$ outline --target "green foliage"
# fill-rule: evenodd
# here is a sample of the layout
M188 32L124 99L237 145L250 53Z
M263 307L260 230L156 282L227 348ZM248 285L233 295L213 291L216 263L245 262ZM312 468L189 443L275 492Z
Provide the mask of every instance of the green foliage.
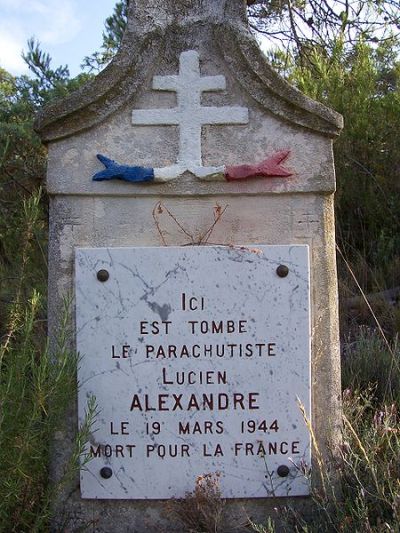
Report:
M96 51L91 55L84 58L81 67L88 70L90 72L98 72L104 68L112 59L118 50L127 24L127 18L128 0L123 0L116 3L113 14L105 20L105 31L103 31L103 42L100 51Z
M76 389L76 373L77 357L69 351L70 336L68 331L69 313L65 313L57 345L50 356L45 337L45 323L42 312L43 299L36 288L32 288L31 270L36 260L34 251L37 244L35 233L41 230L42 220L40 197L36 194L23 203L19 225L12 237L19 245L15 259L18 267L15 273L16 281L13 287L13 300L6 308L0 347L0 469L2 473L0 487L0 532L45 531L51 496L56 487L48 487L49 450L52 436L59 426L66 408L74 397ZM83 441L86 437L95 413L92 402L89 407L88 419L84 425L84 431L77 441L77 450L70 468L76 471L78 458L83 452ZM4 280L5 270L1 269L1 279Z
M34 182L43 177L45 159L45 153L38 138L32 130L33 116L35 106L32 100L21 87L21 78L15 78L0 68L0 186L4 188L11 187L12 183L22 189L25 181L31 180Z
M67 66L60 66L54 70L51 67L51 59L49 54L40 49L40 43L33 38L30 38L27 43L28 47L28 51L23 54L23 58L28 65L30 69L37 79L38 84L43 92L46 93L55 88L58 84L63 85L69 80L69 70Z
M364 42L373 43L383 42L399 36L400 18L398 0L381 0L377 1L359 0L323 0L316 2L312 0L248 0L250 24L258 32L264 34L282 50L287 50L299 56L306 56L315 47L330 51L335 47L335 43L339 40L345 44L347 50L351 50L360 37Z
M330 53L320 48L314 48L305 56L298 58L278 53L271 54L275 65L303 92L340 112L344 116L345 128L335 144L335 155L338 188L336 196L337 232L339 245L352 262L359 255L363 256L372 271L397 259L400 248L400 190L398 179L400 164L400 150L398 140L400 128L400 64L396 54L397 41L386 41L373 48L360 39L350 51L339 39ZM369 290L375 290L372 277L365 288Z
M395 40L383 41L373 48L360 38L351 48L340 38L329 49L311 45L305 53L294 56L281 51L271 54L274 63L301 91L344 114L345 128L335 145L335 154L338 188L336 199L337 231L339 245L352 266L353 274L349 274L347 265L339 261L341 297L360 293L354 279L369 293L400 285L400 189L398 181L400 165L400 151L398 141L400 126L400 65L397 54L398 44ZM279 509L276 517L287 531L316 532L397 531L400 520L400 472L398 466L400 451L400 355L398 341L400 327L399 310L383 302L373 308L380 321L379 329L367 306L350 325L345 323L343 331L349 331L349 337L343 336L342 374L344 391L343 446L336 454L335 470L340 472L342 496L336 500L314 487L312 494L313 508L311 520L288 507ZM329 471L321 471L325 486L332 485ZM381 336L383 332L394 340L389 342Z
M393 342L393 347L387 345L383 339L373 329L365 327L360 327L358 336L349 343L344 342L344 354L342 362L342 379L343 389L348 390L371 390L375 399L375 403L382 403L386 401L393 401L395 402L400 400L400 381L399 377L400 373L400 350L397 341Z
M40 48L40 43L33 38L28 40L28 51L22 55L24 59L35 78L21 76L17 81L17 88L21 99L30 103L34 109L54 99L65 97L71 92L75 90L92 77L88 74L83 73L74 78L70 78L69 70L67 66L60 66L55 69L52 68L50 56Z
M63 418L66 408L75 398L77 357L68 350L70 338L67 322L69 315L65 312L65 322L61 326L58 346L50 354L46 341L46 310L47 263L46 256L47 226L47 198L39 189L44 177L46 153L32 127L34 114L39 105L60 95L64 95L81 83L83 77L70 81L67 68L52 69L49 56L41 51L32 40L26 59L37 76L33 79L26 76L14 77L0 68L0 340L0 466L2 474L0 485L0 532L48 531L49 506L61 486L49 486L49 449L54 433ZM87 417L76 439L70 462L62 482L67 482L77 471L95 414L95 407L93 399L88 406Z
M86 80L89 75L82 75L70 81L68 70L65 66L52 70L50 57L41 51L38 44L30 40L25 58L36 77L31 79L26 76L15 77L0 68L0 247L0 335L4 326L7 304L11 303L15 294L20 264L21 230L24 226L23 200L32 196L44 180L46 158L46 151L33 129L34 114L40 105L61 95L65 95L76 88ZM30 280L23 287L36 287L43 293L41 287L46 284L47 272L47 264L45 254L47 228L44 221L47 215L46 197L42 194L42 208L41 223L37 222L34 227L35 255L29 271L24 273ZM26 300L29 294L24 294Z
M117 50L122 40L123 35L126 27L127 19L128 0L123 0L116 3L113 14L106 19L105 26L105 32L103 32L104 45L110 49Z
M71 392L75 389L74 368L76 360L62 345L51 362L46 348L38 346L35 331L38 327L37 316L40 304L40 296L34 291L27 305L13 310L12 319L18 323L13 324L12 337L8 343L4 343L1 350L2 362L1 368L0 401L2 405L2 414L0 420L0 465L2 473L2 481L0 485L0 531L30 531L46 518L48 502L47 484L50 439L65 409L66 399L70 400Z
M35 287L40 290L46 284L47 270L44 248L46 243L46 226L44 222L45 212L37 207L40 212L31 229L33 235L25 236L21 228L25 228L26 216L23 200L29 198L38 188L43 179L46 159L46 152L39 139L32 129L34 105L31 99L21 92L19 88L20 79L14 77L0 68L0 190L1 194L0 211L0 335L6 323L7 306L12 303L17 291L21 266L21 245L26 237L34 257L28 270L23 271L27 279L26 283L21 285L21 290L25 291L25 302L29 296L26 292Z

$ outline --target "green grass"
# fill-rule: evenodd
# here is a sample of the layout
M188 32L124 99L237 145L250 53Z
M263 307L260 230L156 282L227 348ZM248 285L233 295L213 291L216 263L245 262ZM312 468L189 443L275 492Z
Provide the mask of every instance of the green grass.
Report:
M16 263L19 267L15 277L17 281L13 287L14 298L5 310L0 353L0 532L14 532L48 531L48 522L51 502L61 486L50 486L49 481L49 462L52 436L62 422L65 411L71 401L75 401L77 356L70 351L69 306L66 305L57 341L50 354L46 338L46 329L43 321L45 300L36 289L31 288L32 262L37 260L38 247L36 237L42 224L40 192L23 202L19 216L20 246ZM96 410L93 398L88 405L87 417L76 439L70 462L61 483L67 482L77 470ZM3 266L3 277L7 265Z
M277 508L274 518L285 531L308 533L338 532L345 533L365 532L369 533L398 532L400 521L400 378L398 363L400 352L397 344L386 345L379 333L361 327L360 334L347 349L343 364L343 441L334 464L335 476L340 473L341 495L327 495L322 488L312 488L311 497L312 512L311 518L303 516L290 506ZM271 522L267 525L253 525L254 532L270 533L276 530ZM319 473L325 487L333 486L330 472L322 469Z

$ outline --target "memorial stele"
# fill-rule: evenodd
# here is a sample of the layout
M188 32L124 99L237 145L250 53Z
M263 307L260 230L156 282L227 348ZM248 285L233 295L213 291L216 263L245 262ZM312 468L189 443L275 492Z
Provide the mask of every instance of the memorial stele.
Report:
M54 527L74 532L88 525L96 532L185 531L185 527L165 512L165 500L184 497L204 475L216 476L228 515L238 524L250 517L261 522L274 515L274 507L288 503L300 512L309 512L310 488L319 481L310 427L327 468L340 440L340 377L333 199L335 180L332 144L342 127L342 116L298 92L271 69L248 28L245 0L134 0L129 2L127 28L118 54L99 75L70 96L47 106L37 117L36 129L48 147L47 186L50 200L49 275L49 335L54 347L65 297L74 296L72 349L79 351L78 393L53 441L51 476L54 483L61 478L72 452L74 439L91 397L95 399L98 411L86 447L81 472L54 504Z

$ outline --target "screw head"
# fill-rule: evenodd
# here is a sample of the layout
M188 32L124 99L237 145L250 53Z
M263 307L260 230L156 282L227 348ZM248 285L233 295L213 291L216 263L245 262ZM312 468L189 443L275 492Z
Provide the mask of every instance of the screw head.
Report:
M289 474L290 470L288 466L286 465L281 465L277 468L277 472L278 476L283 477L287 477Z
M109 273L107 270L103 269L102 269L97 272L97 279L101 282L106 282L109 278Z
M102 467L100 471L100 476L105 479L108 479L112 477L113 473L112 469L109 467Z
M282 278L286 277L287 276L289 272L289 268L285 265L279 265L276 270L277 275Z

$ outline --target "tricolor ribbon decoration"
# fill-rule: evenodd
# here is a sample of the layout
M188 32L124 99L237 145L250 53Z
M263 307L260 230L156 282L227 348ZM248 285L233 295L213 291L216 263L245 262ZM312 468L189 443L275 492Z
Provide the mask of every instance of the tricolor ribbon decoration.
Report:
M224 165L217 167L209 167L197 166L187 168L178 164L167 167L161 168L121 165L101 154L97 154L97 158L103 163L105 169L96 173L93 177L93 181L100 181L117 179L129 182L139 183L144 182L166 182L177 178L182 175L185 171L189 171L199 179L205 181L235 181L258 177L289 177L294 173L282 166L289 155L291 151L285 150L276 153L261 162L252 165L248 164L236 166L228 166Z

